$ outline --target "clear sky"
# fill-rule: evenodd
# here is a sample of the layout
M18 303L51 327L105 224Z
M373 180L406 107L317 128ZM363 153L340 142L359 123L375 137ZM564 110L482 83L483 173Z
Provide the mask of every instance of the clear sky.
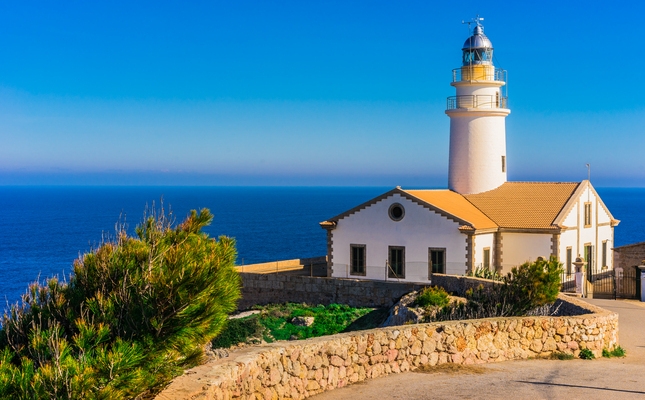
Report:
M510 2L352 1L210 1L206 2L78 1L22 1L0 2L0 184L287 185L371 185L419 187L447 187L449 118L444 114L447 96L452 96L451 70L460 66L461 47L469 32L460 21L482 14L486 33L494 45L496 66L508 70L510 115L507 119L508 175L510 180L579 180L587 178L585 163L591 163L592 182L597 186L645 186L645 20L645 2L571 1Z

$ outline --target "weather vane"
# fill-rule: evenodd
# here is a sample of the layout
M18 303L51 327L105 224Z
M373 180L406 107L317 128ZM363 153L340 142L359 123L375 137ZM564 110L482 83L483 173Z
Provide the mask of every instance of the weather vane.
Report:
M470 25L474 23L475 24L478 26L482 26L481 25L480 21L483 21L484 19L484 18L479 16L479 14L477 14L477 16L469 21L466 20L462 20L462 24L467 24L469 33L471 32Z

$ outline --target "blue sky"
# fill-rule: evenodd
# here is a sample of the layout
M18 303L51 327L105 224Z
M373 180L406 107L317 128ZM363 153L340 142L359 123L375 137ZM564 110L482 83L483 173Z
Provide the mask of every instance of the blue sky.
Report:
M495 46L496 66L508 70L511 115L507 118L508 169L510 180L579 180L587 177L585 163L592 163L592 182L598 186L645 186L645 85L641 82L645 60L643 45L645 2L544 1L539 3L399 1L329 1L124 2L19 2L0 2L0 184L287 185L365 185L421 187L446 187L447 179L449 119L444 114L447 96L452 96L451 71L460 65L460 49L469 32L460 21L482 14L486 33Z

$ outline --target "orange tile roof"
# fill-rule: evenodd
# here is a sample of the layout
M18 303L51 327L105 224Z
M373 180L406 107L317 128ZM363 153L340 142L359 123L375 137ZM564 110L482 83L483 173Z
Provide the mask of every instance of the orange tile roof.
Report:
M439 209L464 221L469 223L476 229L497 228L497 225L487 216L467 200L461 194L448 190L401 190L408 194L435 208Z
M487 192L463 196L502 228L548 228L552 227L553 222L580 184L579 182L506 182L500 187Z

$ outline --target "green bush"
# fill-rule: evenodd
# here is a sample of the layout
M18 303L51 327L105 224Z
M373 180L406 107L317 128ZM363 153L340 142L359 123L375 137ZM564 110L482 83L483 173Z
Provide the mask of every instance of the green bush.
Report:
M579 358L588 360L595 359L595 355L594 354L590 349L586 348L581 350L580 349Z
M245 343L253 338L261 338L265 329L259 320L258 315L253 315L245 318L233 319L228 320L222 332L214 339L212 341L213 348L227 348L241 343Z
M74 264L74 273L67 284L51 278L44 284L32 284L20 303L13 306L3 315L0 336L0 398L25 399L43 398L58 399L126 399L144 395L162 386L185 368L201 361L203 346L220 332L229 313L235 310L240 293L240 279L234 267L236 253L234 241L224 236L215 241L200 231L213 220L210 212L205 209L198 213L194 210L179 226L173 226L162 212L148 216L136 230L137 237L128 237L124 230L117 231L117 238L80 257Z
M556 300L560 289L562 269L562 264L558 262L556 258L552 256L549 261L539 259L531 263L525 263L517 267L512 268L511 272L504 279L505 286L504 287L508 299L514 303L518 310L526 311L552 303Z
M423 289L417 298L416 301L417 304L422 307L434 306L443 307L449 304L449 296L445 289L441 287L436 286L434 287L427 287Z
M469 289L465 294L467 303L458 303L444 307L434 318L434 320L455 320L528 315L546 315L550 310L550 305L556 301L559 292L562 264L552 257L549 261L539 260L516 267L500 282L486 288L481 284L477 289Z
M602 352L602 356L606 358L619 357L625 357L626 355L626 351L620 346L616 346L613 350L603 349Z

